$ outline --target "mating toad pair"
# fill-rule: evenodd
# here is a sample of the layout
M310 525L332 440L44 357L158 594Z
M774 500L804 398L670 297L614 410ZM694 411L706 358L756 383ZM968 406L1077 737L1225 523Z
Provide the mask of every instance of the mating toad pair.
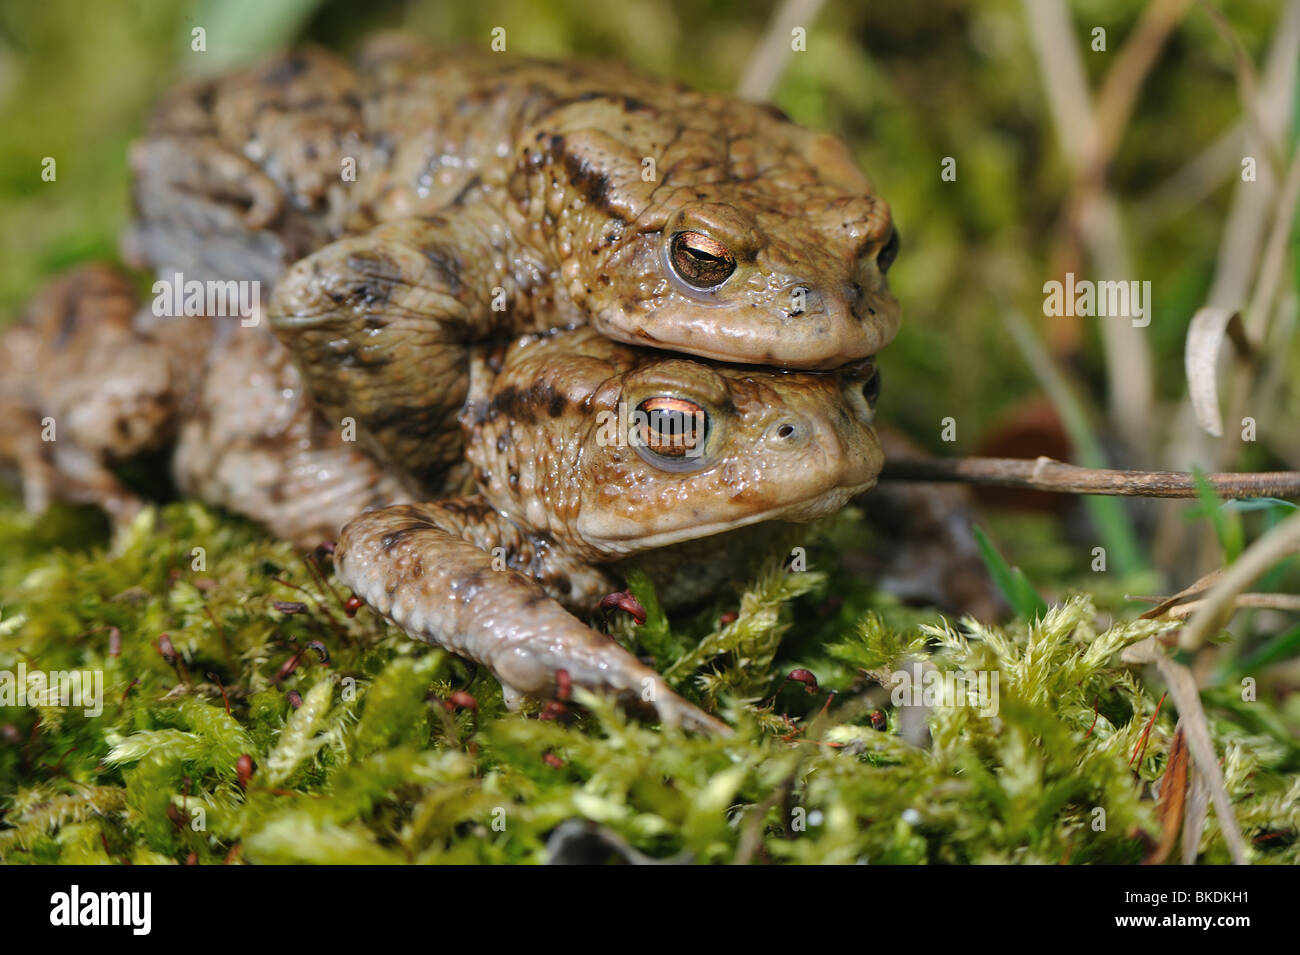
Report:
M491 54L441 54L405 37L371 41L354 64L310 50L234 75L186 86L166 99L132 154L136 216L123 242L126 258L167 283L255 282L272 291L262 323L175 316L134 300L128 281L102 266L85 267L49 286L3 339L0 455L17 462L31 508L56 497L101 502L120 520L139 506L109 469L117 461L166 444L180 490L248 516L305 547L336 536L338 577L410 634L483 663L500 679L509 701L553 696L561 670L572 684L612 694L671 723L721 731L724 725L675 694L651 669L581 621L632 565L645 567L667 595L696 600L726 578L773 521L805 521L833 512L876 481L882 454L871 425L877 381L873 355L895 335L899 312L884 279L898 246L888 210L838 139L800 129L771 108L698 92L608 65L538 63ZM58 440L40 439L52 418Z

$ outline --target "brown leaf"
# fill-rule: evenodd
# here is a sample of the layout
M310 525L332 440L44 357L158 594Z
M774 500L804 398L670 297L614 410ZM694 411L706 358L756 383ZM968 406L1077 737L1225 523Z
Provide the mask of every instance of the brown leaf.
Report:
M1177 841L1183 822L1185 801L1187 792L1189 763L1187 746L1183 730L1180 726L1176 732L1170 748L1167 766L1160 785L1160 799L1157 811L1157 817L1161 823L1162 833L1160 843L1142 862L1146 865L1159 865L1166 861Z
M1139 619L1155 619L1165 615L1168 610L1177 604L1190 597L1198 595L1206 591L1217 582L1224 572L1223 568L1218 568L1208 573L1181 591L1165 599L1152 608L1140 615Z

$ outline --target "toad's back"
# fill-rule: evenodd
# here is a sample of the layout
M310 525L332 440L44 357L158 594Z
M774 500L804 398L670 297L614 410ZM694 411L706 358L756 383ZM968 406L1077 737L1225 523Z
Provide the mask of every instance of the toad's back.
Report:
M181 88L158 109L151 131L155 135L213 136L258 165L299 205L310 207L322 200L344 157L358 160L356 205L374 205L380 218L434 211L454 198L474 177L501 183L521 158L521 149L543 129L560 133L583 124L600 129L639 156L661 156L669 145L686 137L699 171L716 166L726 155L749 168L713 170L743 178L794 171L810 140L825 139L792 124L772 108L705 93L610 62L550 62L476 51L439 52L410 37L386 34L369 43L353 67L327 51L304 49L242 72ZM824 169L836 186L867 193L870 184L856 167ZM547 125L545 117L562 109L564 115Z

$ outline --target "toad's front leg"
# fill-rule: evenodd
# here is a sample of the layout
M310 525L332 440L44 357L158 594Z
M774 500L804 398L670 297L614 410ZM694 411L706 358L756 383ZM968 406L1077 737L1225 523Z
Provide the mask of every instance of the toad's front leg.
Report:
M664 723L722 734L731 732L726 726L674 693L663 679L612 640L581 623L545 592L539 581L510 566L531 563L531 555L520 553L518 533L476 496L435 504L394 506L363 514L345 526L334 554L339 577L375 610L389 617L413 637L443 647L487 666L503 685L509 699L518 694L535 697L554 697L559 671L566 671L573 685L614 695L631 709L653 709ZM502 546L507 557L495 570L492 549Z
M463 459L463 445L457 415L465 400L471 344L512 338L527 322L531 302L517 274L525 255L511 240L503 219L483 203L470 203L429 219L404 219L385 223L362 235L340 239L293 265L276 288L270 307L271 327L293 354L316 406L334 423L350 417L376 453L430 488L439 488L445 471ZM558 309L546 313L562 325Z

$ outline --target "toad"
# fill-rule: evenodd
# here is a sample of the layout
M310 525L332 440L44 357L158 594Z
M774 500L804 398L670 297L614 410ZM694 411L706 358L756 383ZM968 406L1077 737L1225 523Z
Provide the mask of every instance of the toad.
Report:
M511 705L526 697L548 698L570 685L613 694L631 708L652 708L665 723L722 732L721 724L675 694L657 674L582 620L606 594L618 590L629 567L644 567L664 595L699 596L731 576L776 522L803 522L832 513L874 483L883 460L871 426L876 375L870 359L834 373L786 373L682 359L613 342L587 327L523 339L508 349L497 372L489 360L474 358L467 402L460 418L478 493L427 503L390 506L354 517L340 535L334 557L340 581L411 635L484 664L500 680Z

